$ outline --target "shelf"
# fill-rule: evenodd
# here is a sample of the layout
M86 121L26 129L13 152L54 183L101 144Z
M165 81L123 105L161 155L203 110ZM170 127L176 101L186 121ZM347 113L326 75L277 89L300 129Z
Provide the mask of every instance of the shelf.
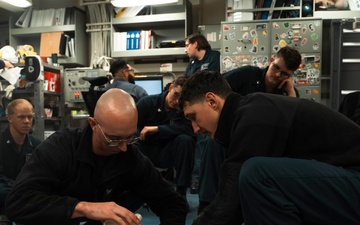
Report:
M44 94L49 95L60 96L63 94L60 92L46 91L44 91Z
M345 47L359 47L360 46L360 42L344 42L343 45Z
M359 92L360 90L341 90L341 95L345 95L355 92Z
M153 57L161 55L162 56L167 56L179 58L183 58L187 56L185 53L185 48L155 48L157 49L138 50L134 50L122 51L114 52L112 53L112 57L132 58L139 57Z
M37 54L40 54L41 38L41 33L62 32L68 35L75 40L75 53L76 57L58 57L58 62L60 65L73 66L83 66L88 65L88 55L87 36L85 30L85 24L86 16L84 11L77 9L73 11L73 15L74 19L73 24L67 25L63 25L40 27L32 27L20 28L15 25L18 18L14 15L10 17L10 26L9 33L10 39L9 41L11 46L15 49L19 46L27 44L32 46Z
M72 115L72 119L78 119L76 120L84 119L88 119L89 115L90 114L83 114L81 115Z
M360 59L353 59L349 58L347 59L342 59L342 62L345 63L360 63Z
M347 18L352 19L355 17L359 17L359 11L341 10L329 11L325 11L325 10L323 11L314 11L314 15L313 16L317 18L328 19L345 19Z
M15 88L13 91L13 95L22 95L27 94L25 95L32 94L33 94L34 90L34 87L30 87L28 88Z
M44 64L42 64L46 71L47 71L62 72L62 68L61 67L48 64L42 63Z
M28 36L32 37L35 36L41 36L41 33L48 32L68 32L75 31L75 25L64 25L62 26L55 26L43 27L39 27L19 28L14 28L10 30L12 36L19 36L23 37Z
M343 33L350 33L348 34L352 33L353 34L360 33L360 28L356 28L358 29L343 29Z
M186 13L165 13L167 14L148 15L131 17L117 18L113 18L112 23L113 26L129 27L134 28L138 28L145 29L146 25L155 26L158 22L158 26L168 26L185 24L186 18Z
M191 3L187 0L185 0L182 5L156 6L151 6L149 11L150 15L143 15L128 17L112 18L111 23L111 45L114 46L114 33L119 32L126 32L140 30L151 30L152 35L151 40L151 49L132 50L122 51L111 51L111 57L118 58L124 58L128 60L136 60L145 62L144 58L149 59L164 60L162 61L186 58L185 49L184 47L165 48L158 48L161 43L169 41L178 41L183 40L191 33ZM126 41L122 40L124 45ZM120 48L112 48L116 50Z
M44 121L46 122L53 121L51 122L57 121L61 121L64 119L61 117L54 117L48 118L44 117Z
M359 11L343 10L340 9L336 10L316 10L315 7L315 2L312 8L313 8L313 11L309 14L314 14L310 17L302 15L303 11L302 6L306 3L303 1L299 1L299 6L274 7L262 8L253 8L239 9L225 10L225 13L247 12L253 12L274 11L287 11L296 10L300 11L299 19L300 18L310 18L333 19L352 19L360 16ZM278 18L286 20L288 18Z
M299 6L295 6L291 7L276 7L262 8L246 9L239 9L231 10L227 10L227 13L244 12L254 12L271 11L280 11L295 10L299 10L302 8Z

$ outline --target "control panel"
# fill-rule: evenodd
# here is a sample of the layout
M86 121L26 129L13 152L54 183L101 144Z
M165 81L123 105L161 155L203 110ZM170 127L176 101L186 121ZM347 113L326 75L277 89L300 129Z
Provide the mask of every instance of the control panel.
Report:
M64 90L64 98L65 102L84 102L81 92L84 91L88 91L90 86L89 82L82 79L84 77L93 77L106 76L106 71L102 69L80 68L68 68L70 69L65 69Z

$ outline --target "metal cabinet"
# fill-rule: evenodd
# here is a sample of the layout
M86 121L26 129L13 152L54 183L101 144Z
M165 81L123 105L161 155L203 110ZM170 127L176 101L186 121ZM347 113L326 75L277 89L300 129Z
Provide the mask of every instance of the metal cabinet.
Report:
M32 104L34 108L35 117L33 123L32 135L42 140L46 139L50 134L56 131L60 130L64 128L64 101L62 88L63 84L63 67L56 67L45 65L44 68L44 73L48 72L56 74L59 74L58 78L60 78L59 83L61 88L59 92L55 92L50 90L46 90L47 80L37 80L33 82L27 84L25 88L15 88L12 94L12 99L23 98L29 100ZM1 126L2 131L7 124L7 120L4 116L0 118ZM46 116L45 109L51 109L51 115ZM10 100L2 102L10 102ZM3 106L4 110L6 106Z

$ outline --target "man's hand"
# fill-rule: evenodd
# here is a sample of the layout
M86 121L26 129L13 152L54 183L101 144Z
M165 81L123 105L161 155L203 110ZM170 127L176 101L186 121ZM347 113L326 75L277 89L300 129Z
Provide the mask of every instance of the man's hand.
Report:
M0 69L5 69L3 68L8 69L9 69L14 67L11 62L3 59L0 59Z
M5 68L9 68L7 69L12 68L14 67L12 63L10 61L4 60Z
M103 222L106 220L112 220L117 223L121 225L136 225L140 223L140 221L137 216L133 213L125 208L120 206L113 202L84 202L82 201L77 204L73 213L72 218L86 217L86 218Z
M279 84L278 89L280 89L284 87L285 91L286 91L288 96L295 97L296 97L296 93L293 85L293 81L292 77L290 77L284 80Z
M148 135L153 134L158 132L158 126L146 126L141 130L140 134L140 138L141 140L145 140L146 135Z

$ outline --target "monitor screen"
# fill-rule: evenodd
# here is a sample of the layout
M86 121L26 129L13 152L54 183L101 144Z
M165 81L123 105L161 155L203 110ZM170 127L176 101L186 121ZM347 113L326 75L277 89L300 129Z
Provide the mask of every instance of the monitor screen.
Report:
M156 75L150 76L152 75L149 75L145 76L136 76L135 79L135 84L140 86L145 89L149 96L150 95L158 94L162 93L163 89L163 77L161 76Z

